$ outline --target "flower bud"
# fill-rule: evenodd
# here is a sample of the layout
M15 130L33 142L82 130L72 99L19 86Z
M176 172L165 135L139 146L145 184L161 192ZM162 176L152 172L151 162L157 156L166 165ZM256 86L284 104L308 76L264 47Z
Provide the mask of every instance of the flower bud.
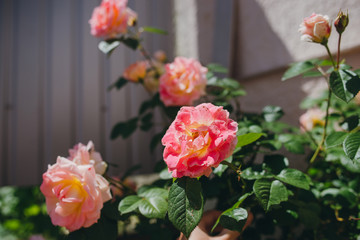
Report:
M330 35L331 31L331 25L330 25L328 16L313 13L311 16L304 19L300 26L299 31L302 35L301 40L318 43L322 44L326 44Z
M338 14L338 15L334 22L334 25L338 33L341 34L344 32L349 22L349 17L347 12L346 16L341 10Z

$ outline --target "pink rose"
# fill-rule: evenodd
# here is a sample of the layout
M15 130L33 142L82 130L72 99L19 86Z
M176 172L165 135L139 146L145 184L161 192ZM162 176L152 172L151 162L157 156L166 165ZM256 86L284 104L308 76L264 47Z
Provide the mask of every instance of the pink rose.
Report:
M74 231L79 229L82 227L89 227L95 223L100 217L100 212L103 206L103 203L111 199L109 184L101 175L96 174L93 165L78 165L68 159L58 156L57 161L54 165L48 167L48 171L43 174L43 182L40 187L41 192L43 193L46 199L47 210L51 218L53 224L65 227L70 231Z
M300 116L300 120L299 118L301 130L305 131L309 131L313 129L314 127L319 126L324 126L325 124L325 120L324 120L326 113L323 111L317 108L307 110L304 114Z
M330 35L331 31L331 26L329 22L329 17L325 15L325 16L318 14L313 13L310 17L305 18L304 20L300 25L299 32L301 32L302 36L301 35L301 40L324 44L328 42L327 41Z
M128 80L134 82L138 82L144 80L145 77L147 72L148 65L146 61L139 61L132 64L126 68L123 74L123 77Z
M188 176L194 178L204 175L209 176L212 171L211 167L217 167L221 162L232 154L237 142L236 131L237 133L237 123L229 118L229 113L221 107L215 106L210 103L206 103L193 107L182 107L178 113L176 118L172 123L162 139L162 143L165 147L163 157L173 177L179 178L184 176Z
M127 7L127 0L103 0L100 6L96 7L93 11L91 19L89 21L91 28L91 34L96 37L111 38L115 37L119 34L126 34L128 25L132 25L136 20L137 17L135 12L128 8Z
M182 57L176 57L173 63L166 64L165 68L165 72L160 78L160 97L163 102L166 106L173 106L192 105L194 101L198 99L205 94L205 89L207 82L206 76L207 68L203 67L199 62L195 60Z
M78 144L74 146L74 148L69 150L70 155L68 159L73 161L74 162L78 165L82 165L91 164L94 166L95 170L96 173L102 175L104 174L107 168L107 164L103 161L101 156L100 153L96 152L95 149L94 145L92 141L89 141L87 145L86 146L81 143Z

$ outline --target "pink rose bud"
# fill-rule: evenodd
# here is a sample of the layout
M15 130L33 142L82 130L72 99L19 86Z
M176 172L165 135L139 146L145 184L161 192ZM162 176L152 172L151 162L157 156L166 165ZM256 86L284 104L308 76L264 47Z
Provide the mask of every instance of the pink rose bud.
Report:
M331 27L330 25L328 16L325 15L325 16L318 14L313 13L310 17L305 18L303 22L300 25L299 32L301 32L302 36L301 35L301 40L318 43L325 44L326 44L330 35L331 31Z
M93 165L78 165L74 162L62 157L58 157L57 162L53 165L48 167L48 171L43 174L43 181L40 188L46 199L46 204L48 213L50 216L53 224L67 228L70 232L77 230L83 227L89 227L98 221L103 204L105 202L111 199L109 184L101 175L95 173Z
M144 86L147 91L153 94L154 94L158 91L159 87L159 79L152 74L150 73L149 75L148 73L144 80Z
M338 14L338 15L334 22L334 25L338 33L341 34L344 32L349 22L349 17L347 12L346 16L341 10Z
M107 168L107 163L103 161L101 156L100 153L99 153L95 151L95 147L92 141L88 141L90 142L86 146L81 143L75 145L73 149L69 149L69 153L70 155L68 159L74 162L78 165L84 165L91 164L94 166L95 170L96 173L102 175L104 174Z
M131 26L135 23L137 18L136 13L127 7L127 0L103 0L100 5L93 10L92 16L89 22L91 29L91 34L96 37L102 37L106 39L115 37L120 34L126 34L128 25Z
M238 124L229 118L229 113L221 107L215 106L210 103L205 103L194 107L182 107L162 139L162 143L165 147L163 157L173 177L178 178L185 176L193 178L199 177L203 175L209 176L213 167L217 167L223 160L230 156L235 148L237 141L236 133L238 128Z
M144 80L147 71L148 65L146 61L140 61L132 64L126 68L123 74L123 77L128 80L134 82L138 82Z
M46 240L42 235L38 234L34 235L33 235L27 240Z
M167 58L166 53L164 51L160 50L159 50L155 52L154 55L155 60L156 60L163 63L166 62Z
M315 109L310 109L306 111L307 112L302 115L301 115L299 120L300 122L300 126L302 131L309 131L313 129L314 127L319 126L323 126L325 125L325 121L324 119L326 114L325 113L325 112L317 108L313 108Z
M192 105L195 100L198 100L201 96L205 94L205 89L207 82L206 76L207 68L203 67L199 62L191 58L177 57L172 64L166 64L165 68L165 72L160 78L160 97L163 102L166 106L175 106Z

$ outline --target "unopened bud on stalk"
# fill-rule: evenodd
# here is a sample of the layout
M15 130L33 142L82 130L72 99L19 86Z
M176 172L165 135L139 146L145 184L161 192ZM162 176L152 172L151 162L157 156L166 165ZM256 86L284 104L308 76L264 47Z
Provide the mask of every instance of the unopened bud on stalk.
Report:
M348 13L346 15L340 10L337 17L334 22L334 25L338 33L341 34L344 32L349 22L349 18Z

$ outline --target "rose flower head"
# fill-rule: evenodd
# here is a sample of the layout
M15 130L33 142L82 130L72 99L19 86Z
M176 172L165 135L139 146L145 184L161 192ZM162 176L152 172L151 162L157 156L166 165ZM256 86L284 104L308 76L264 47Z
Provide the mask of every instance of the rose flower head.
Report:
M102 175L104 174L107 168L107 163L103 161L101 156L100 153L95 151L95 147L92 141L89 141L87 145L80 143L74 146L74 148L69 150L70 155L68 159L74 162L78 165L85 165L90 164L94 166L95 170L96 173Z
M135 82L143 81L147 73L147 71L148 65L146 61L139 61L137 62L136 62L127 67L124 72L123 75L124 78L130 81Z
M313 129L314 127L319 126L323 126L325 125L325 121L324 119L326 114L325 113L325 112L320 109L316 108L315 108L307 110L303 115L301 115L299 120L300 122L300 124L301 130L305 131L309 131Z
M48 171L43 174L43 181L40 188L46 199L47 210L51 218L53 224L65 227L70 231L74 231L79 229L82 227L89 227L98 221L103 204L105 202L111 199L109 184L101 175L95 173L93 165L78 165L74 162L68 159L58 156L57 161L54 165L48 167Z
M212 167L216 167L225 159L230 156L235 148L237 141L236 135L238 124L229 118L229 113L221 107L215 106L210 103L204 103L194 107L182 107L162 139L162 143L165 147L163 154L163 158L172 174L173 177L178 178L185 176L193 178L199 177L203 175L209 176L212 171Z
M202 66L199 62L191 58L177 57L172 64L166 64L165 68L165 72L160 78L160 97L165 106L175 106L192 105L194 101L198 99L205 94L205 89L207 82L206 76L207 68Z
M299 31L302 35L301 40L318 43L325 44L326 44L330 35L331 31L331 26L329 22L329 17L325 15L324 16L322 15L313 13L310 17L305 18L301 24L300 25Z
M123 34L127 33L127 28L132 25L136 22L137 14L127 7L127 0L103 0L100 5L93 10L92 16L89 22L91 29L91 34L96 37L102 37L106 39L115 37L119 34Z

